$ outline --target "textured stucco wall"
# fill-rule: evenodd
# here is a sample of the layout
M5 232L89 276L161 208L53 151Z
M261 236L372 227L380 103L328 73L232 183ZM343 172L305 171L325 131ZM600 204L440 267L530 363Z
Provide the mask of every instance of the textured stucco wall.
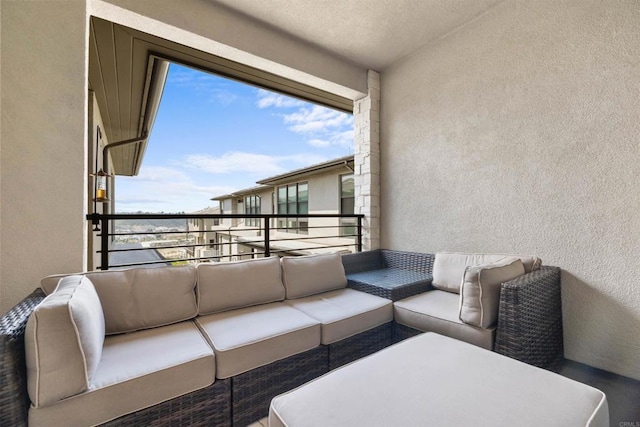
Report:
M42 276L58 272L82 271L85 256L86 170L86 100L87 96L86 59L86 9L83 1L36 1L2 2L1 20L1 53L2 71L0 83L2 88L1 113L1 148L0 260L2 267L0 274L1 299L0 311L4 312L38 286Z
M566 357L640 380L640 78L640 3L636 1L507 1L444 38L428 46L382 72L381 130L383 247L421 251L465 251L537 254L548 264L562 266Z

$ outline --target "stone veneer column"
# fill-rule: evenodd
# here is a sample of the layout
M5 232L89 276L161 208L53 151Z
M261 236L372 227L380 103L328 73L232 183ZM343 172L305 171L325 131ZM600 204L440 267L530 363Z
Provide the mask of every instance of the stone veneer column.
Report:
M355 214L365 214L365 219L363 223L363 250L372 250L380 247L380 125L379 121L380 91L380 73L369 69L367 79L368 95L354 102L354 128L355 132L354 151Z

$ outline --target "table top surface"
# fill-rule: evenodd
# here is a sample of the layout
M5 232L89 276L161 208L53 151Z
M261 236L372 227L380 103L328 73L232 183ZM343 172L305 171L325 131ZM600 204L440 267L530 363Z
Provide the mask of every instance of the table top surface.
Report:
M354 281L387 289L393 289L425 282L431 282L432 278L430 274L409 270L389 268L374 270L357 273L348 274L347 278Z

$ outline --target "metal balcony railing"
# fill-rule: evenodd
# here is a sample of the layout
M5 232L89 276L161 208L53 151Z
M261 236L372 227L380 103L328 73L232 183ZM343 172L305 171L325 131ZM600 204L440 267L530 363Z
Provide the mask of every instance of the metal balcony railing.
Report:
M94 225L94 239L96 269L104 270L137 266L148 266L177 265L189 263L229 261L277 255L300 255L331 252L362 252L362 222L364 215L321 214L267 215L232 214L90 214L86 217ZM132 220L153 222L154 226L148 226L145 230L132 228L122 224ZM166 226L158 226L164 222Z

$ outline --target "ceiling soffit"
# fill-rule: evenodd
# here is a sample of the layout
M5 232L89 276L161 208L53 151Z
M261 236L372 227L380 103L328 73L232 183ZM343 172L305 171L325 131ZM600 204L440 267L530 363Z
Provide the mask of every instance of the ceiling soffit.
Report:
M293 0L271 0L267 1L245 0L209 0L213 3L244 16L267 25L293 38L299 39L330 52L337 57L342 58L363 67L380 71L428 44L446 35L476 18L504 0Z

